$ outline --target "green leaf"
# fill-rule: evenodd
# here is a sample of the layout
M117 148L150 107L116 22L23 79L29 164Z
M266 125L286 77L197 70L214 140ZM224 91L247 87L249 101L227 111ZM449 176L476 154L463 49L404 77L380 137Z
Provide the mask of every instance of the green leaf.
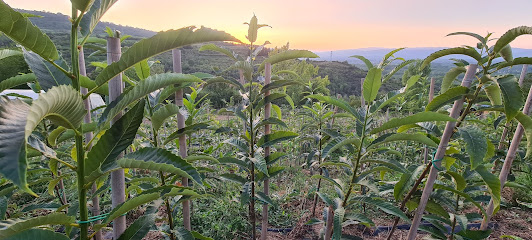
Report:
M459 86L456 87L452 88L437 96L426 106L425 111L436 111L447 104L451 103L461 98L470 91L467 87Z
M31 73L29 74L24 74L15 76L1 81L0 84L0 92L3 92L4 90L12 88L20 85L29 83L34 82L37 80L35 74Z
M404 212L390 203L384 201L378 198L364 197L357 197L352 200L354 200L360 202L362 202L373 205L380 209L386 213L399 217L407 222L410 222L410 220L404 213Z
M136 43L123 53L119 61L113 63L107 67L99 74L95 80L98 86L101 86L122 72L130 68L142 60L146 59L169 50L191 44L212 41L231 41L240 42L240 41L227 33L203 27L194 31L194 27L187 27L180 29L161 32L150 38L142 40Z
M524 26L520 26L509 30L500 37L495 44L493 50L494 53L499 53L502 49L519 36L526 34L532 34L532 27Z
M212 44L206 44L199 48L199 51L215 51L224 54L232 59L236 61L238 60L233 52L225 48L223 48L211 43Z
M57 68L50 63L41 58L40 56L32 52L24 51L24 57L28 65L32 71L35 75L41 87L45 91L47 91L54 86L65 85L69 85L72 83L71 79L62 72ZM60 59L55 61L56 64L66 69L67 66L64 60Z
M256 195L257 199L264 204L275 205L276 205L273 201L269 196L262 192L257 192Z
M302 85L302 83L298 81L294 80L278 80L271 82L272 83L266 85L261 89L260 94L264 94L267 91L275 89L286 86L293 85Z
M532 118L531 118L527 115L523 114L522 112L518 112L516 116L515 117L523 127L524 129L527 140L527 146L526 157L530 156L530 155L532 152Z
M369 69L367 70L374 68L373 64L368 59L363 56L359 55L352 55L354 56L349 56L355 58L356 58L364 62L366 66Z
M279 142L294 138L298 136L298 134L293 132L287 131L276 131L276 132L262 136L258 141L257 144L258 147L266 147L271 146Z
M227 79L220 77L215 77L217 78L206 79L204 85L205 87L212 84L220 83L224 83L233 85L237 87L238 87L239 90L243 90L241 91L244 92L244 87L239 81L232 79Z
M91 6L93 4L94 0L70 0L72 4L73 7L78 10L82 12L84 12L88 10Z
M87 182L94 180L102 174L116 167L115 160L125 149L131 145L135 137L139 127L142 122L144 110L144 101L141 101L116 122L112 126L109 130L106 131L88 153L85 163L85 172ZM90 179L87 179L90 175Z
M409 124L417 123L421 122L438 121L456 121L456 119L450 117L444 114L437 113L433 112L421 112L416 114L402 118L394 118L389 121L385 123L380 127L376 128L371 131L371 134L379 133L385 130Z
M508 43L507 45L503 47L499 53L502 58L507 62L511 62L513 59L512 49L510 45Z
M249 152L249 148L248 143L237 138L231 138L224 141L223 142L223 143L231 145L238 148L241 151L246 153Z
M343 207L339 207L334 210L333 227L333 236L332 236L334 240L340 240L342 235L342 225L344 218L345 213L345 209Z
M189 163L180 157L169 151L164 149L146 147L125 155L125 156L117 161L118 166L125 168L137 168L150 170L167 172L191 179L201 184L202 182L201 177L195 168Z
M375 225L374 223L371 219L366 216L362 214L356 213L350 213L344 217L346 218L345 219L353 220L363 223L361 224L370 225Z
M421 75L419 74L417 75L411 76L407 81L406 87L405 91L411 88L421 77Z
M481 177L484 182L488 187L488 190L492 198L494 205L495 212L499 209L501 198L501 186L499 178L489 171L484 165L479 165L475 170Z
M377 143L371 145L368 149L373 149L378 146L387 143L397 141L412 141L421 143L426 145L430 147L436 147L439 145L425 135L420 133L408 134L410 133L397 133L392 135Z
M253 163L255 168L266 175L267 177L269 175L267 164L265 159L260 155L256 155L255 157L251 158L248 159Z
M463 237L463 239L474 240L480 240L487 239L490 235L492 231L491 229L485 230L467 230L467 229L459 232L456 234Z
M335 98L333 97L318 95L309 95L308 98L313 98L318 100L324 102L331 104L338 107L347 112L357 119L360 122L362 118L355 108L351 107L348 103L340 99Z
M528 65L532 65L532 58L528 57L519 57L521 58L516 58L511 61L507 62L503 62L498 65L497 66L497 70L507 67L511 67L511 66L527 64Z
M223 157L218 159L218 160L220 163L221 164L235 164L245 169L248 169L249 167L249 165L245 162L241 160L231 157Z
M75 222L75 217L71 216L61 213L53 213L45 215L26 219L13 219L1 223L0 234L0 239L5 239L13 236L24 231L35 227L49 225L68 225Z
M414 182L417 178L418 175L424 170L425 166L421 165L416 168L413 172L406 172L402 174L400 180L395 184L394 189L394 198L398 201L402 200L404 194Z
M19 50L5 49L1 49L0 52L0 60L11 57L12 56L18 56L22 55L22 52Z
M144 80L140 82L128 91L121 94L118 98L111 102L102 114L102 116L99 121L101 125L113 118L128 106L138 100L143 98L147 95L159 89L164 88L178 84L181 85L188 83L195 82L201 82L201 80L194 76L186 74L174 73L164 73L162 74L153 75Z
M145 59L136 64L135 64L134 68L136 73L140 80L144 80L150 76L150 67L148 63L148 59Z
M273 65L280 62L293 59L304 58L318 58L319 56L310 51L306 50L288 50L281 52L271 56L265 59L261 64L258 69L259 72L264 70L265 64L269 63Z
M456 47L454 48L450 48L441 50L433 53L426 58L423 62L420 68L423 69L430 63L435 60L441 57L454 54L460 54L469 56L476 60L480 62L482 59L481 55L473 48L460 47Z
M446 36L461 35L465 35L470 36L475 38L480 42L484 44L486 44L486 39L483 37L475 33L467 32L454 32L449 34Z
M254 107L254 112L260 112L260 108L261 110L265 105L274 101L278 99L283 98L287 96L289 96L284 93L273 93L263 98L258 102L256 104Z
M26 142L29 137L38 124L45 118L52 120L56 124L68 128L77 128L81 123L85 114L81 95L69 86L62 86L58 87L54 87L47 92L39 95L38 99L34 101L30 107L18 100L12 101L0 100L0 119L1 132L0 137L0 156L0 163L1 171L5 177L11 180L25 192L32 193L27 186L26 181Z
M0 21L0 31L6 34L10 38L24 47L39 55L48 61L51 61L59 59L58 51L53 43L48 36L44 34L41 30L32 24L29 19L25 17L20 13L14 10L8 5L4 1L0 1L0 15L2 18Z
M372 68L373 69L369 69L363 84L363 96L365 100L369 102L373 102L377 96L377 95L382 83L381 81L382 73L382 69Z
M163 124L166 119L170 117L175 116L179 113L179 108L177 105L173 104L166 104L165 106L161 107L156 111L154 112L152 117L151 118L152 128L153 126L154 131L158 131Z
M160 198L160 192L153 192L151 193L145 193L129 199L123 203L115 207L104 220L101 225L94 225L94 231L98 231L101 227L105 226L115 219L121 216L131 210L134 209L143 204L145 204Z
M502 92L498 85L494 84L493 84L484 88L484 90L486 94L490 100L492 106L496 106L504 104L503 103L502 96Z
M96 88L97 86L95 82L87 77L83 76L80 76L80 86L86 88L90 91ZM108 85L107 83L102 86L96 89L95 92L96 93L106 96L109 95Z
M512 120L519 111L524 104L524 99L522 91L519 85L516 77L512 75L508 75L498 79L497 78L497 82L502 92L504 107L506 116L508 121Z
M461 66L450 69L447 73L446 73L442 81L440 92L440 93L444 93L445 92L449 89L453 82L458 76L459 75L466 72L467 69L464 67Z
M330 183L334 186L338 187L338 188L342 189L342 186L336 181L335 180L323 175L314 175L310 178L315 179L322 179Z
M329 143L323 148L322 153L322 158L326 158L329 154L342 147L349 144L353 144L357 147L360 146L360 139L359 139L355 137L350 137L352 138L335 138L329 141Z
M450 171L446 171L446 174L448 174L453 178L456 185L456 189L459 191L463 191L467 185L465 178L463 176L456 172Z
M156 214L145 214L141 216L134 222L122 233L118 239L119 240L142 240L146 235L149 231L151 227L155 225Z
M239 175L231 173L220 174L220 178L231 181L236 182L241 184L245 184L247 181L247 179Z
M41 229L28 229L28 230L21 232L10 237L3 239L6 240L30 240L34 239L45 240L67 240L71 239L66 236L66 235L49 230Z
M452 188L448 187L444 185L439 184L435 183L437 184L434 184L434 189L442 189L456 194L460 196L465 198L468 201L475 205L481 211L484 216L486 216L486 213L483 207L478 203L473 200L470 196L470 195Z
M388 81L390 79L400 70L410 64L416 61L414 60L416 59L411 59L402 62L392 69L390 72L383 76L383 78L382 82L384 83Z
M476 168L483 163L483 160L487 152L487 144L485 135L483 131L475 126L467 126L458 128L460 134L466 144L466 150L470 157L471 163L471 168L472 170Z
M86 36L91 34L105 13L110 9L112 5L119 0L95 0L91 7L89 11L84 15L80 23L81 33L82 35Z
M207 129L209 126L209 124L205 123L196 123L198 124L194 124L184 127L186 128L179 129L173 133L168 136L164 142L165 145L171 141L184 135L190 134L202 129Z

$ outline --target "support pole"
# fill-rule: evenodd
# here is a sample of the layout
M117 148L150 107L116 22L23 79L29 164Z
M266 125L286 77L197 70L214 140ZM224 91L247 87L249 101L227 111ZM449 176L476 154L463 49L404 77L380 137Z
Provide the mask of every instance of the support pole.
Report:
M433 76L431 79L429 91L429 100L428 98L429 104L433 99L434 97L435 79ZM428 147L425 147L424 150L424 164L427 164L428 162L429 151Z
M125 201L125 178L123 168L115 171L111 172L111 193L112 207L114 208ZM121 45L120 38L116 37L107 37L107 63L110 64L119 60L121 56ZM113 102L123 91L122 73L109 81L109 101ZM126 216L121 216L113 220L113 239L118 239L120 236L126 229ZM113 125L116 121L122 117L122 113L121 113L111 120L111 125ZM123 152L117 157L119 158L123 157Z
M364 110L365 106L365 100L363 96L363 87L365 78L361 78L360 80L361 88L360 94L361 102L361 106Z
M185 228L190 231L191 230L190 215L190 201L188 200L182 202L183 223ZM173 71L176 73L182 73L181 50L177 49L172 49L173 63ZM181 158L187 158L186 134L181 135L179 138L179 154ZM179 89L175 94L175 103L178 107L182 108L184 106L183 101L183 89ZM185 128L185 120L184 116L180 113L178 113L177 116L178 129L182 129ZM182 184L184 187L188 186L188 178L184 177L182 179Z
M431 194L433 190L434 183L438 175L438 170L436 169L441 167L441 162L435 162L431 168L429 175L425 184L421 198L407 238L409 240L415 240L419 226L428 201ZM455 126L455 122L447 122L443 135L441 139L435 155L435 159L441 159L444 157L447 146L450 139L453 133ZM467 67L467 70L463 79L461 86L468 87L470 86L474 78L477 67L477 64L472 64ZM465 98L460 99L455 101L452 109L450 115L453 119L458 117L463 106Z
M507 153L503 166L499 175L501 190L502 191L507 180L508 175L511 169L514 158L515 159L518 148L523 136L524 130L523 126L519 123L515 132L513 136L512 141ZM492 198L486 210L486 214L481 225L481 230L486 230L488 226L490 218L493 214L494 210L494 203ZM530 108L532 104L532 86L529 91L527 99L524 107L522 112L526 115L530 115ZM521 75L524 79L524 75L526 75L526 65L524 65ZM520 78L520 83L522 82Z
M90 96L83 100L84 106L87 111L87 113L84 118L84 123L91 123L92 119L91 118L91 109ZM87 76L84 55L84 51L81 47L79 55L79 63L80 75ZM92 216L96 216L100 215L99 196L95 195L92 200ZM85 135L85 144L88 144L93 138L93 132L87 132ZM101 231L94 234L94 240L103 240ZM81 94L85 96L88 92L88 89L81 87ZM97 184L93 183L92 188L92 193L95 193L97 190L96 185ZM87 148L89 152L92 147L92 145L88 145ZM94 223L96 224L100 224L102 220L99 220Z
M262 215L261 238L261 240L267 240L268 218L268 205L263 203ZM265 67L265 85L271 84L271 64L266 62ZM268 102L264 108L264 119L267 119L271 117L271 103ZM264 179L264 193L267 197L269 194L269 178ZM266 135L271 133L271 125L266 123L264 133ZM264 151L264 155L265 159L270 155L270 147L265 147ZM264 95L266 97L270 95L270 90L267 90Z

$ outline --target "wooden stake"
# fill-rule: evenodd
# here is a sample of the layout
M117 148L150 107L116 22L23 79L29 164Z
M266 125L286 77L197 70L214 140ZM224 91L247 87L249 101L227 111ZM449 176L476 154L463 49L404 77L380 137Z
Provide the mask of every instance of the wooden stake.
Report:
M430 196L433 190L434 183L437 177L438 173L437 167L438 169L441 165L441 162L434 162L433 166L432 166L428 177L414 218L407 238L409 240L414 240L417 234L418 229L426 206ZM453 133L455 126L455 122L447 122L443 135L441 139L435 155L435 159L441 159L444 157L447 146L450 139ZM468 66L468 67L465 75L462 82L461 86L468 87L470 86L474 78L475 73L477 68L477 64L472 64ZM458 117L463 106L465 98L460 99L455 101L452 109L450 115L453 119Z
M507 180L508 175L511 169L514 158L515 160L516 153L518 149L523 136L524 130L523 126L519 123L515 132L513 136L512 141L507 153L503 166L499 175L501 190L502 191ZM481 230L486 230L488 226L490 218L494 211L494 203L492 198L486 210L486 214L481 225ZM532 86L529 91L527 99L524 107L522 112L526 115L529 115L532 102ZM521 75L524 80L524 76L526 73L526 65L524 65ZM522 81L520 78L520 84Z
M123 168L115 171L111 172L111 193L112 207L114 208L125 201L125 177ZM120 38L114 37L107 37L107 63L110 64L119 60L121 56L121 45ZM122 80L122 74L120 74L109 81L109 101L111 102L118 98L123 91L124 86ZM126 216L120 216L113 221L113 239L118 239L120 236L126 229ZM111 125L123 116L120 112L115 118L111 120ZM122 152L117 158L119 159L124 156Z
M173 71L177 73L182 73L181 50L177 49L172 49L173 63ZM185 228L190 231L191 230L190 215L190 201L183 201L182 207L183 205L182 213L183 211L183 223ZM186 135L184 134L179 137L179 154L181 158L186 158L187 156ZM179 89L175 94L175 104L180 108L184 106L183 101L183 89ZM182 129L185 128L185 120L184 116L180 113L178 113L177 116L178 129ZM182 185L186 187L190 184L188 184L188 178L184 177L182 179Z
M261 238L261 240L267 240L268 216L268 205L263 203L262 215ZM266 62L265 67L265 85L271 84L271 64ZM264 119L267 119L271 117L271 103L267 103L264 108ZM269 178L264 179L264 193L267 197L269 194ZM266 123L264 133L266 135L271 133L271 125ZM265 150L264 157L267 158L270 154L270 147L265 147L264 152ZM271 94L269 90L264 93L265 98Z

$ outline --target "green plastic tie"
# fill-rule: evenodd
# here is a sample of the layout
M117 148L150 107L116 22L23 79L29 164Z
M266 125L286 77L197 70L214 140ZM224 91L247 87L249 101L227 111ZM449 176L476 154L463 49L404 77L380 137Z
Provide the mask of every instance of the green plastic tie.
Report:
M105 219L109 214L110 213L105 213L107 214L96 215L98 216L93 216L89 217L87 221L81 221L79 220L75 221L79 224L82 224L94 222ZM125 216L127 214L125 213L121 216Z
M436 170L440 171L444 171L444 169L440 167L439 168L436 164L436 162L440 162L444 159L443 158L439 159L436 159L435 156L437 150L436 149L433 153L432 159L431 163L432 161L432 165Z

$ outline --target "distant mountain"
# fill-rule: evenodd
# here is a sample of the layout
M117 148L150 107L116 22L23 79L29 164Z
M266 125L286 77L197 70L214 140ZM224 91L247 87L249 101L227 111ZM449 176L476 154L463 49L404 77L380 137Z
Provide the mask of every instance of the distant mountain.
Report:
M320 58L314 60L323 61L346 61L352 64L363 64L359 59L349 57L355 55L361 55L369 59L372 63L379 63L384 55L394 49L391 48L361 48L359 49L355 49L331 51L315 52ZM407 60L410 59L424 59L432 53L446 48L440 47L419 47L417 48L406 48L393 55L396 57L401 57ZM527 57L532 56L532 49L513 48L513 57ZM461 58L467 61L473 59L457 55L449 55L436 60L438 62L450 62L449 59L454 58Z
M42 29L46 32L48 31L66 33L70 32L71 25L68 16L60 13L53 13L41 11L34 11L21 9L17 9L17 11L33 14L42 17L31 17L30 21L38 27ZM101 22L95 27L94 33L98 35L105 35L104 31L107 26L113 30L117 30L126 35L131 35L137 37L143 38L150 37L156 34L156 32L144 29L133 27L120 25L108 22Z

